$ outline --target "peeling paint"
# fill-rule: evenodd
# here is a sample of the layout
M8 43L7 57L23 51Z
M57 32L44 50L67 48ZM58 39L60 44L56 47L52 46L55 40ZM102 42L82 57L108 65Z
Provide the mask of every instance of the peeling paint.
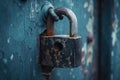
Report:
M33 2L31 2L31 6L30 11L31 9L30 18L31 19L33 19L35 17L34 12L35 11L33 6Z
M39 7L38 0L35 0L35 11L38 12L39 12Z
M91 15L91 16L95 15L93 14L94 6L93 0L89 0L89 4L88 11Z
M12 38L8 38L7 41L7 43L10 43L10 39Z
M88 50L88 56L87 65L90 63L92 63L92 59L93 47L91 46Z
M115 46L115 44L117 41L117 34L119 30L118 29L118 21L119 23L116 13L115 15L115 19L112 25L113 29L112 36L111 34L112 40L112 45Z
M30 19L31 21L35 21L36 15L36 13L40 12L39 11L39 7L38 0L35 0L31 2L30 7Z
M82 64L83 74L85 75L89 73L88 67L91 65L88 65L92 63L93 55L93 48L94 42L92 42L88 44L86 43L85 43L83 48L82 49L82 58L81 62Z
M13 60L14 56L15 55L11 54L10 59L11 60Z
M86 28L88 32L88 35L86 39L86 43L84 43L82 50L82 62L81 60L82 64L82 70L85 77L86 75L89 76L90 74L90 64L92 64L93 60L93 50L94 44L93 29L94 19L93 8L94 8L93 4L93 0L89 0L89 3L85 2L84 4L84 8L87 8L88 6L88 11L90 15L88 22L86 25ZM84 15L84 18L86 18L86 15Z
M87 8L88 6L88 2L85 2L84 4L84 8Z
M94 19L90 18L89 18L88 24L86 25L87 31L93 34L93 27Z
M88 10L89 14L90 12L90 17L86 26L88 32L93 34L93 29L94 19L94 15L93 17L94 13L93 14L94 10L93 12L94 7L93 4L93 0L90 0Z
M85 56L87 52L87 43L84 43L84 45L82 49L82 54L83 52L82 56L82 59L81 60L82 64L85 64Z

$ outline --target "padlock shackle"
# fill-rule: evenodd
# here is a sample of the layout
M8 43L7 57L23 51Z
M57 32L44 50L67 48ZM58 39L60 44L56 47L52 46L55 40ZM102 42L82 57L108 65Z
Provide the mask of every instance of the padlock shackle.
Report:
M72 37L77 37L78 32L77 21L76 15L75 15L73 11L67 8L58 8L54 10L55 12L59 17L59 18L63 16L64 14L69 20L70 25L70 29L69 36ZM49 13L47 20L47 30L46 35L49 36L54 36L54 22L55 22L51 15Z

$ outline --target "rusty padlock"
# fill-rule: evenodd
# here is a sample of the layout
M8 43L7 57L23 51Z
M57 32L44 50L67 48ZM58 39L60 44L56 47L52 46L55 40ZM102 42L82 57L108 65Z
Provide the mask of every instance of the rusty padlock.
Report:
M46 77L49 77L51 72L53 68L72 68L79 67L81 63L81 38L82 37L78 36L77 29L78 31L77 24L77 19L75 15L70 9L66 8L57 8L56 10L55 8L55 13L60 17L58 18L62 18L63 16L63 15L67 17L69 19L70 29L69 35L55 35L54 32L54 20L51 16L51 15L48 16L47 21L47 28L45 32L43 33L45 34L40 35L40 55L39 60L43 73Z

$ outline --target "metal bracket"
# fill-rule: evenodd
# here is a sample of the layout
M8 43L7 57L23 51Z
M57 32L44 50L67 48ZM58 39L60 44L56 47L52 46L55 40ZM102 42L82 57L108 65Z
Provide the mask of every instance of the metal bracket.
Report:
M59 18L54 11L54 7L50 2L46 1L45 1L41 7L42 15L42 19L43 17L44 22L46 22L48 15L48 14L52 15L53 19L56 21L60 20L59 19Z

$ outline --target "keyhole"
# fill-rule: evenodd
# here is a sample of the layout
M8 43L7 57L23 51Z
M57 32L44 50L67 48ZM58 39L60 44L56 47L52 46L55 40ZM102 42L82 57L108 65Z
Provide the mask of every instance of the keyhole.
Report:
M54 47L58 50L61 51L63 48L63 44L57 41L54 43Z

